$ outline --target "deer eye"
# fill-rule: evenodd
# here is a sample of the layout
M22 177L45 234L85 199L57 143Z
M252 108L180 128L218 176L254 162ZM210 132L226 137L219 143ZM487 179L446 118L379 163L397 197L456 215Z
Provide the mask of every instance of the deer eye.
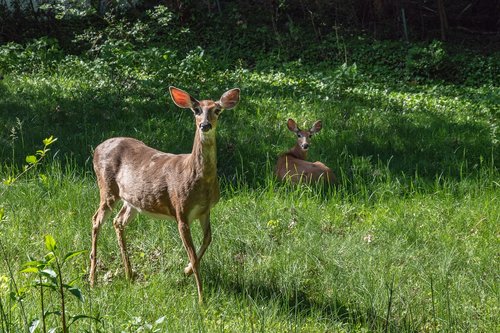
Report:
M302 134L301 133L297 133L297 137L300 138L302 137Z
M200 107L194 107L193 110L195 114L195 115L199 115L203 112L202 111Z
M221 113L222 109L218 108L217 107L214 111L214 112L218 117L220 113Z

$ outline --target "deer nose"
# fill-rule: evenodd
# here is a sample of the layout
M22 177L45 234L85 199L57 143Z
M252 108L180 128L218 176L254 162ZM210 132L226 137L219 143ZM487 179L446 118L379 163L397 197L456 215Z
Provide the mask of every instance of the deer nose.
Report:
M204 122L199 125L199 126L202 131L205 132L209 131L212 127L212 125L211 124L207 122Z
M309 148L309 144L307 143L305 143L300 146L305 150L307 150Z

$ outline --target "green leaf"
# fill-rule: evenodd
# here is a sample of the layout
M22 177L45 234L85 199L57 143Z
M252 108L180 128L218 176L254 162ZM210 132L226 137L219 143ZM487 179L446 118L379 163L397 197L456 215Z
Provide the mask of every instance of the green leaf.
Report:
M63 263L67 261L65 260L68 260L81 254L87 252L87 250L80 250L78 251L73 251L66 254L63 260Z
M59 316L61 315L61 311L59 311L55 310L57 311L47 311L44 313L44 317L46 317L50 315L55 315Z
M46 235L45 238L45 245L47 250L50 251L55 251L56 247L57 248L55 239L50 235Z
M20 269L20 273L39 273L39 269L36 267L30 266L32 267L27 267L21 270Z
M44 257L45 262L48 263L52 262L55 258L55 254L52 252L48 252L50 253L47 253Z
M46 146L48 146L52 144L56 141L57 141L57 138L53 138L53 136L50 136L50 137L43 140L43 144Z
M41 282L37 282L33 284L35 285L33 286L39 287L43 287L48 288L54 291L58 291L58 288L55 282L49 283L51 282L45 282L39 283Z
M39 176L40 181L45 185L48 185L49 181L48 183L48 177L44 174L40 173Z
M67 290L76 297L82 302L83 302L83 296L80 289L75 287L74 287L67 288Z
M49 265L53 264L56 259L56 258L53 252L49 252L49 253L45 255L44 260L45 258L45 266L49 266Z
M20 287L22 288L18 288L17 292L15 291L10 292L10 294L9 295L11 300L16 301L22 301L26 295L27 291L27 287Z
M101 320L99 318L86 315L76 315L74 316L70 316L70 325L69 323L68 327L78 320L83 319L91 319L97 322L101 322Z
M38 260L33 260L23 263L24 268L25 267L35 267L44 266L46 262Z
M26 156L26 162L31 165L37 163L37 159L35 155L28 155L30 156Z
M11 185L15 180L16 179L11 176L8 177L8 178L3 181L3 184L7 186Z

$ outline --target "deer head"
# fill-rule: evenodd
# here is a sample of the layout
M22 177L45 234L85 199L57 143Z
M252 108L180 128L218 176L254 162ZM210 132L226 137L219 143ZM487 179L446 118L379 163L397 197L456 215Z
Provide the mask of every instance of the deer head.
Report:
M178 88L172 86L169 88L172 99L176 105L182 108L188 108L192 110L195 116L197 129L199 129L203 138L204 133L215 132L218 118L224 109L231 109L235 107L239 101L240 89L236 88L226 91L218 101L206 100L199 101L191 96L186 92Z
M322 126L322 122L319 120L314 123L312 127L308 130L301 130L293 119L288 119L287 124L288 129L293 132L297 135L297 144L300 149L304 151L308 151L310 144L310 139L313 135L321 130Z

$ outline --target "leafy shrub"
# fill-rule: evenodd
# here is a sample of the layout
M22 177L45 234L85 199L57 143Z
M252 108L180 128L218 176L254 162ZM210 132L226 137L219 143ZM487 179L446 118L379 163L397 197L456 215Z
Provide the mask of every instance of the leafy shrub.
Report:
M91 26L82 33L75 37L74 42L80 44L93 57L101 56L106 57L110 55L110 51L122 49L127 50L137 50L141 48L155 46L167 46L172 49L185 49L191 44L188 44L189 36L189 29L181 28L175 24L174 15L167 7L160 5L152 9L146 11L145 16L140 19L132 20L111 14L107 14L104 18L105 23L105 27L97 27Z
M6 45L0 46L0 71L6 72L6 73L14 71L19 72L27 72L35 70L42 70L52 68L63 58L64 54L59 45L58 41L54 38L42 37L41 38L33 40L24 46L16 43L7 43Z
M406 69L409 76L417 80L423 78L429 79L437 75L439 76L440 72L445 68L446 64L447 53L442 42L438 41L433 41L430 45L422 47L421 45L412 46L408 51L406 59Z
M497 85L500 80L500 57L498 54L487 57L469 52L463 51L458 53L452 57L453 66L456 70L456 81L469 85L475 86L488 84L489 85Z

